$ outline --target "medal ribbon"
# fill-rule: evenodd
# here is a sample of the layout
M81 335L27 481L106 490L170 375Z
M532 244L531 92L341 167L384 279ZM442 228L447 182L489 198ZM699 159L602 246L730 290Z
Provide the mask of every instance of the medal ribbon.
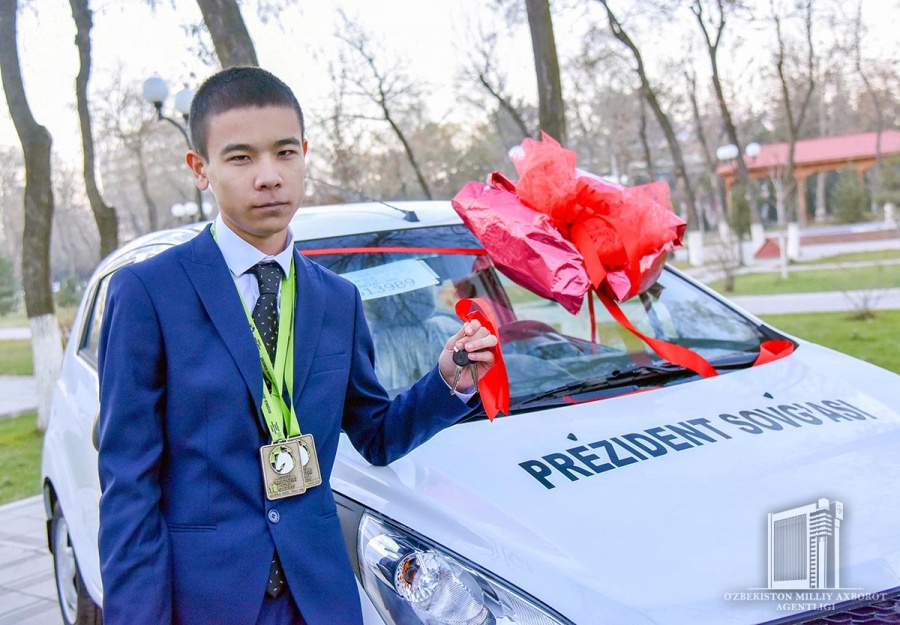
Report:
M289 275L282 279L280 292L279 327L275 364L271 362L268 352L250 313L245 304L244 308L259 354L263 375L268 384L264 382L261 412L269 430L273 442L282 442L288 438L301 435L299 423L293 402L293 365L294 343L293 328L296 286L295 277L295 265L292 257ZM284 392L285 386L290 400L290 406L284 401Z
M294 339L293 331L296 287L295 274L295 264L292 254L290 269L286 278L282 278L280 292L279 321L278 336L274 366L271 361L264 343L243 298L240 299L258 350L264 378L260 411L267 426L273 442L281 442L290 437L300 436L301 432L293 401ZM286 387L290 402L289 407L284 399L284 391ZM210 229L213 238L217 241L214 224Z

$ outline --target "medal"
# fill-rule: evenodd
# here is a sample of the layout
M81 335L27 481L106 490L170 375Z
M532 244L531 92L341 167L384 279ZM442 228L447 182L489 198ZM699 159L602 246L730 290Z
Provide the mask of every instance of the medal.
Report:
M296 440L300 449L302 471L306 487L309 488L322 484L322 478L316 451L314 440L312 434L306 434L290 440Z
M261 447L260 454L266 493L268 500L280 499L304 493L307 489L322 484L322 478L313 437L310 433L284 441Z
M260 452L266 495L270 501L304 493L307 488L301 463L303 455L310 456L307 450L302 451L297 438L261 447Z

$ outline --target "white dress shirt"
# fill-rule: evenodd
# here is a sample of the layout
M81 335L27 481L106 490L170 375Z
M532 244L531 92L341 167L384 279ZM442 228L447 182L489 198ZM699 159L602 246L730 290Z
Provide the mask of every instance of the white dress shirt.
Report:
M274 256L265 254L241 238L229 228L219 214L215 221L215 229L217 242L241 296L248 310L252 312L259 296L259 289L257 277L251 270L256 264L263 262L275 262L282 268L285 277L289 274L292 258L294 243L294 237L290 228L287 229L287 238L285 248Z

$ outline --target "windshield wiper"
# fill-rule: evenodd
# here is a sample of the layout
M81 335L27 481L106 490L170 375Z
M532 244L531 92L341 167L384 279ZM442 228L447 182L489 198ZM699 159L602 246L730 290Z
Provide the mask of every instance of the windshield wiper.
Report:
M680 366L671 364L660 364L656 365L642 365L622 370L615 370L603 378L577 381L528 397L514 404L511 408L520 408L551 399L559 399L565 396L592 393L607 390L621 391L624 387L633 386L635 390L650 383L665 379L669 381L697 375L693 372Z

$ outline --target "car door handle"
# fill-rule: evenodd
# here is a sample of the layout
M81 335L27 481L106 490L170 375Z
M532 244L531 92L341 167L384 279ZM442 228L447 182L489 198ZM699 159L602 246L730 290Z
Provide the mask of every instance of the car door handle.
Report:
M92 444L96 451L99 451L99 441L98 426L100 413L100 409L98 407L97 413L94 418L93 423L91 435Z

